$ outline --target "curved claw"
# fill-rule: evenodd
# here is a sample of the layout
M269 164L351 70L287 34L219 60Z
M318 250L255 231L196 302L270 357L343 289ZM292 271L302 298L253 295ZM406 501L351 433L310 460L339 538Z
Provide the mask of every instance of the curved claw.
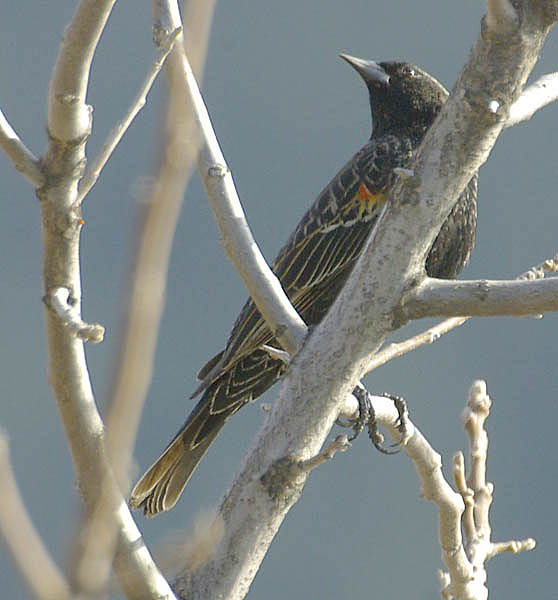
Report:
M349 441L352 441L357 438L364 428L366 426L370 427L371 421L375 421L374 411L370 399L369 394L362 384L359 383L352 392L359 404L359 415L352 425L353 429L353 435L349 437ZM377 444L373 442L375 446Z
M409 424L407 404L404 398L388 393L381 393L382 396L391 400L398 412L398 424L397 428L401 436L401 438L399 442L393 444L393 446L397 446L399 449L406 444L410 436L408 425Z
M382 396L392 400L398 412L398 427L401 437L400 441L391 445L391 449L383 447L384 437L379 433L375 416L374 410L369 393L363 385L359 383L354 389L352 393L358 401L359 407L359 414L356 420L351 421L338 418L336 422L340 427L353 427L353 435L349 437L349 441L353 441L361 433L365 426L367 426L369 438L377 450L384 454L390 455L400 452L401 447L405 445L409 437L408 428L408 414L406 402L403 398L387 393L379 394Z

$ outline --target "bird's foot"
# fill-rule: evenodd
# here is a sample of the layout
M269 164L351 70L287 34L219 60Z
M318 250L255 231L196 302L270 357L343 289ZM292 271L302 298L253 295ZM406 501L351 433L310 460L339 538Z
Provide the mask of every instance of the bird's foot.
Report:
M365 426L367 427L370 440L379 451L385 454L393 454L400 451L401 446L405 444L409 436L408 429L408 413L406 403L403 398L387 393L379 394L382 396L391 399L395 406L398 412L398 423L397 427L401 436L401 440L390 449L383 447L384 437L379 431L370 394L363 385L359 383L352 392L359 405L359 414L357 418L349 424L338 420L338 424L342 426L351 426L353 429L353 434L348 441L353 441L361 433Z

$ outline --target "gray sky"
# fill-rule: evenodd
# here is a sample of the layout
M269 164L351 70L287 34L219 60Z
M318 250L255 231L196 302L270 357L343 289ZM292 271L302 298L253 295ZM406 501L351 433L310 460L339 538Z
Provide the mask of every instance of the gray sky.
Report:
M418 64L451 88L477 34L484 7L481 2L326 2L315 0L262 3L239 0L217 6L204 85L206 101L253 230L266 255L271 259L319 191L370 135L369 111L364 87L350 68L336 57L340 51L375 59L403 58ZM366 382L370 389L404 395L416 422L449 466L452 454L466 443L459 419L468 387L475 378L486 378L494 405L488 424L490 439L489 478L496 483L492 519L494 539L535 537L539 543L534 553L497 559L489 565L490 588L496 598L550 597L555 589L554 565L557 487L553 420L558 387L555 350L558 319L549 315L543 319L477 319L431 346L378 370ZM286 519L251 589L253 598L437 597L436 569L440 567L434 508L420 497L413 468L404 456L383 457L362 437L347 451L311 474L303 496ZM32 189L0 154L4 214L0 224L0 302L4 343L0 345L2 392L0 424L9 432L12 458L21 490L36 525L59 562L64 565L78 507L71 465L47 382L41 299L39 210ZM223 253L209 207L195 177L187 192L174 246L167 297L154 374L136 450L138 473L151 463L185 419L197 369L222 346L247 293ZM549 106L529 122L504 132L480 174L478 243L463 278L511 278L556 252L556 106ZM115 356L142 180L154 173L165 88L163 78L85 202L82 253L85 318L107 326L106 342L86 349L98 403L105 402ZM0 106L29 147L39 155L46 144L44 113L46 87L62 32L74 9L73 2L14 2L0 20ZM135 94L153 57L149 3L119 2L103 36L94 64L89 101L94 107L94 131L87 156L94 157L107 132ZM257 403L232 419L202 462L177 507L166 515L150 521L137 517L147 540L157 546L168 535L188 527L200 510L216 505L263 418ZM0 580L6 597L26 597L4 548L0 546ZM557 69L558 39L551 34L534 76ZM397 334L397 339L429 324L419 323ZM264 397L273 402L276 389Z

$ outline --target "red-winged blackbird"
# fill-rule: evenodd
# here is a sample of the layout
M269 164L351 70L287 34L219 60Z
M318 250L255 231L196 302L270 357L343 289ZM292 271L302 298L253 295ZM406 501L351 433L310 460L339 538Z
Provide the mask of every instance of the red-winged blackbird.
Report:
M371 139L338 173L316 199L279 253L272 266L291 302L308 325L315 325L323 318L347 279L379 214L394 176L394 168L405 168L449 94L438 81L417 67L403 62L374 62L341 55L363 78L369 91L373 125ZM160 457L143 476L132 491L130 503L133 508L143 507L145 514L150 516L170 508L175 504L194 469L227 419L248 402L264 393L285 371L285 364L264 350L262 345L281 346L250 299L237 318L225 348L202 368L198 376L202 383L194 395L203 391L203 395L180 430ZM476 226L477 175L474 175L443 225L428 255L425 266L429 277L455 278L467 261L473 246Z

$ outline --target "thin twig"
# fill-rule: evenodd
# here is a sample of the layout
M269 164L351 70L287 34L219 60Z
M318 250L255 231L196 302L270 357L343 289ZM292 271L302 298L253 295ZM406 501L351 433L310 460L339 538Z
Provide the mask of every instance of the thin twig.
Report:
M34 526L26 510L22 499L10 464L8 440L5 434L0 430L0 530L3 536L5 543L24 579L36 597L42 600L63 600L70 597L70 588L63 575L50 556Z
M0 108L0 145L12 162L16 169L22 173L35 187L39 187L43 185L44 181L44 174L42 173L39 161L25 145L11 126Z
M521 274L517 279L528 280L543 279L547 274L558 273L558 254L552 258L546 259L541 263L532 267L527 271Z
M142 86L125 116L111 129L98 155L92 162L80 183L77 202L80 203L96 182L103 168L128 129L135 117L144 106L148 95L154 82L182 29L178 28L168 34L158 47L157 55Z
M338 451L345 452L351 445L346 435L338 435L326 445L326 446L320 453L309 459L300 462L296 464L296 469L309 473L312 470L327 461L332 459Z
M374 355L367 365L365 370L365 374L396 358L408 353L424 345L430 344L436 341L443 335L465 323L470 317L458 317L445 320L426 330L401 342L393 343Z

